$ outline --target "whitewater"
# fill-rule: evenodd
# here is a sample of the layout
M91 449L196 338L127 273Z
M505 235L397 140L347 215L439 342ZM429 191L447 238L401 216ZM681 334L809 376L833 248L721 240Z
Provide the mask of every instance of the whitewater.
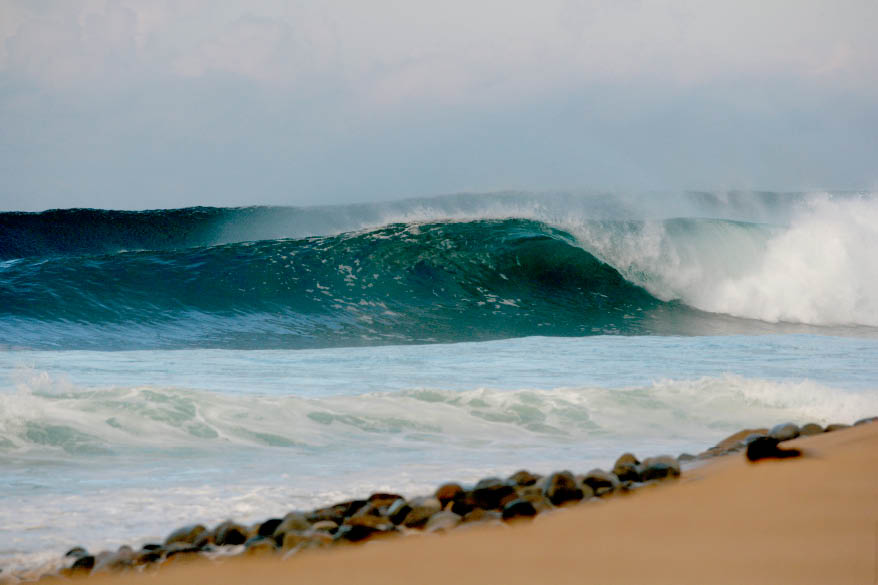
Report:
M77 210L0 214L0 566L20 567L53 561L74 544L94 550L161 539L174 526L193 522L250 521L386 490L415 496L446 480L469 482L492 474L606 467L624 450L646 454L699 452L739 428L783 422L849 422L878 413L878 200L872 193L697 193L649 195L498 193L331 207L197 208L147 211Z

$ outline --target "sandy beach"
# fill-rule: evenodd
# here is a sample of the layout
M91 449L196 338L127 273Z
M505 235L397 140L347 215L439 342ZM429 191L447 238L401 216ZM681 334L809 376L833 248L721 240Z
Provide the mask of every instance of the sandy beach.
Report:
M92 576L94 583L306 583L327 582L444 584L449 583L717 583L867 584L876 582L878 539L878 424L867 424L842 431L799 439L784 444L802 449L803 457L748 463L742 454L723 457L685 473L681 480L643 489L631 494L573 506L516 526L458 530L447 534L404 537L326 552L309 552L284 560L264 558L235 559L220 563L201 562L168 566L151 574Z

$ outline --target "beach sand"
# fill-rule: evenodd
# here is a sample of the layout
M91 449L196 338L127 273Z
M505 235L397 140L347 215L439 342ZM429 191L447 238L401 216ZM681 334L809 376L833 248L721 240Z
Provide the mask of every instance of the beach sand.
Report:
M784 444L804 450L801 458L748 463L742 454L723 457L685 473L681 480L600 501L577 505L516 526L461 529L447 534L403 537L340 549L304 553L285 560L274 558L237 558L218 564L204 561L165 567L148 575L93 575L93 583L245 583L470 584L590 584L740 584L747 583L844 584L869 585L878 580L878 424L866 424L847 430L800 439Z

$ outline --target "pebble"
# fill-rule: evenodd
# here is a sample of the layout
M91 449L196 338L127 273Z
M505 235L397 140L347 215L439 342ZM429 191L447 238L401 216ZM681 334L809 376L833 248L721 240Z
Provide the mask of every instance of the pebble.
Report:
M249 536L249 532L246 527L229 520L218 525L213 532L213 542L220 546L237 545L244 544L247 540Z
M207 532L207 528L201 524L194 524L181 527L174 531L165 539L164 544L168 545L176 543L183 543L194 544L199 537L204 533Z
M789 422L783 423L774 426L768 434L769 436L778 440L779 441L785 441L797 438L800 434L800 430L797 424Z
M560 471L552 474L548 476L544 489L544 495L553 505L558 506L571 502L582 500L584 496L583 488L580 488L571 472L567 471Z
M447 483L440 486L436 491L434 495L440 502L443 507L444 508L448 503L460 498L466 493L464 489L459 483Z
M824 433L824 429L821 425L814 423L807 423L800 428L800 436L810 436Z
M642 465L642 471L641 476L643 481L658 480L669 478L676 478L680 476L681 472L679 462L673 457L666 455L661 456L646 458Z
M537 515L538 512L532 502L524 499L516 499L506 504L503 509L502 514L502 519L505 521L510 521L522 519L530 519Z
M411 509L401 524L409 528L416 528L423 527L432 515L441 511L442 507L438 499L434 497L418 497L407 502Z
M518 486L523 487L535 485L542 476L535 474L533 474L526 470L520 470L509 477L508 481Z
M615 474L599 469L593 469L586 474L581 483L591 488L596 496L600 496L607 495L616 489L620 484L619 478Z
M458 526L462 521L462 517L450 511L440 511L430 517L424 528L426 532L442 532L450 530Z
M498 509L510 501L517 497L514 485L499 478L494 477L480 480L473 489L471 494L473 502L476 507L487 509Z

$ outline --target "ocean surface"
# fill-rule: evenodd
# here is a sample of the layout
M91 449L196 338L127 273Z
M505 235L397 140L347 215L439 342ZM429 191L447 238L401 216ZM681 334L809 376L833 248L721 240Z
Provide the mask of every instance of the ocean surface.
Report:
M698 193L641 195L524 193L474 194L333 207L195 208L136 212L86 209L0 213L0 567L15 569L52 561L76 544L95 550L158 540L180 524L236 519L247 523L384 489L416 496L447 480L469 482L526 468L539 472L607 467L624 450L644 455L701 451L742 427L783 422L850 422L878 413L878 201L872 193Z

